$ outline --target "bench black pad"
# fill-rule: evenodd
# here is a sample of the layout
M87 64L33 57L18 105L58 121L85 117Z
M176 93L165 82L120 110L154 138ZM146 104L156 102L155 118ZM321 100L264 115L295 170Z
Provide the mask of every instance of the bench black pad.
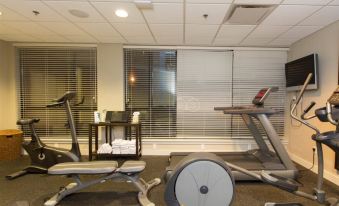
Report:
M119 168L119 172L122 173L137 173L141 172L145 169L146 165L147 164L143 161L128 161L124 162L122 166Z
M48 174L59 175L81 174L105 174L114 172L118 167L118 163L115 161L93 161L91 162L69 162L57 164L53 166L48 169Z

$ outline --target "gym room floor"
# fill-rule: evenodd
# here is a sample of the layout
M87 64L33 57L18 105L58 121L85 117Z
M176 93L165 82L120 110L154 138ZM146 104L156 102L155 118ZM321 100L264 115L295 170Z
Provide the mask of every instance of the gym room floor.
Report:
M1 190L0 195L0 206L16 206L16 201L25 201L29 202L30 206L38 206L43 205L44 200L52 196L58 191L60 187L64 186L72 180L61 176L35 175L27 175L11 181L4 179L5 175L19 170L25 167L30 161L26 156L14 161L0 161L0 175L4 178L0 178L0 186ZM110 181L96 185L79 193L71 195L63 200L59 205L62 206L86 206L84 205L116 206L120 205L127 206L138 205L137 198L137 192L133 187L127 183L116 183ZM289 193L259 182L238 182L236 185L236 198L234 204L236 206L263 206L265 202L297 202L301 203L305 206L314 206L318 203L299 197L297 197ZM146 180L157 177L162 177L164 170L167 165L168 156L146 156L141 159L146 160L147 164L145 171L140 175ZM299 180L304 187L303 190L310 192L315 184L316 179L316 175L310 171L301 171L301 176ZM166 206L163 197L165 185L161 184L153 189L150 193L150 199L158 206ZM324 190L328 192L328 196L339 198L339 187L325 180ZM306 168L299 167L300 171Z

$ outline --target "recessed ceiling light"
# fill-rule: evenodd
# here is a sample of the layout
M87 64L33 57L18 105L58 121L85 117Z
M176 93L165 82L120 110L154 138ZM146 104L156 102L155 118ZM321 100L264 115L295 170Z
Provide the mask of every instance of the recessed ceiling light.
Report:
M0 15L2 15L2 12L0 10Z
M89 14L83 11L75 9L72 9L68 10L70 14L76 17L82 18L86 18L89 17Z
M115 11L116 16L123 18L129 17L128 16L128 12L127 11L122 9L119 9Z

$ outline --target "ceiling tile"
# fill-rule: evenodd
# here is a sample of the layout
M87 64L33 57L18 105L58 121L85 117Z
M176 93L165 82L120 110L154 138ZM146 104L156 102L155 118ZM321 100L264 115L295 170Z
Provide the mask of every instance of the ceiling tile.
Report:
M150 36L129 36L125 38L127 39L129 44L137 44L141 45L146 44L155 44L154 39Z
M214 42L213 44L215 45L222 46L233 46L237 45L241 42L243 38L231 38L221 37L217 37Z
M248 37L243 41L242 40L241 45L246 46L266 46L269 42L273 40L273 38L254 38Z
M221 24L225 16L227 11L230 6L230 4L187 4L186 7L186 20L185 18L186 23L191 24ZM208 16L207 18L203 17L206 13Z
M73 24L72 23L58 22L40 22L40 24L54 32L58 34L65 35L80 35L84 34L84 31L83 31L78 28Z
M137 23L145 23L145 22L141 13L138 8L133 4L135 3L121 2L93 2L92 4L108 21L112 22L116 22ZM123 9L127 11L128 13L128 17L126 18L121 18L116 16L114 12L118 9Z
M158 24L169 23L178 24L183 23L183 4L173 3L154 3L153 5L153 9L147 10L142 10L143 13L148 23L153 24Z
M126 42L122 37L116 36L96 36L97 39L102 43L124 43Z
M6 24L8 25L1 23L0 24L0 34L20 34L23 32L21 31L16 29L11 27L12 26L8 26L11 24Z
M262 23L262 24L269 25L294 25L296 24L313 13L320 8L322 7L320 6L313 6L293 5L279 5Z
M236 0L232 3L237 4L278 4L282 1L280 0Z
M300 25L314 25L325 26L335 21L339 20L339 6L327 6L318 11L314 14L306 19L302 22L301 21Z
M186 24L185 29L185 31L186 37L199 36L207 36L214 37L219 26L217 25L206 25L190 24Z
M206 25L190 24L186 24L185 29L185 43L188 44L211 44L212 40L216 33L219 26L220 25Z
M51 35L55 34L51 31L47 29L42 26L41 26L37 24L38 23L30 22L12 21L10 22L3 22L3 24L4 24L11 27L21 31L22 33L29 34L34 34L47 35Z
M72 22L105 22L101 15L97 12L95 8L93 8L89 2L81 1L46 1L47 4L52 8ZM78 17L71 14L70 11L71 9L79 10L84 12L88 14L89 16L85 18Z
M255 25L222 25L217 37L229 39L241 39L247 36L255 27Z
M40 39L45 42L69 42L71 41L59 35L39 35L35 34L34 37L36 37Z
M156 39L158 44L163 45L182 45L183 43L183 36L174 37L172 36L157 36L155 37Z
M76 24L88 33L94 36L120 36L120 34L108 23L78 23Z
M285 32L293 26L276 26L264 25L260 25L248 36L251 38L274 38L278 36L284 32Z
M294 38L290 39L282 38L278 38L269 43L269 45L274 46L286 46L286 47L291 45L293 43L297 41L299 39L292 39Z
M183 0L152 0L152 2L157 3L182 3L185 1Z
M151 34L146 24L132 24L118 23L114 23L113 25L124 37L131 36L151 36Z
M5 20L12 21L28 21L28 19L18 13L15 12L5 7L0 5L0 10L2 14L0 17L0 21L7 21Z
M199 45L204 46L211 45L212 41L212 38L199 36L195 36L195 37L186 38L185 40L185 44L190 45Z
M155 36L172 36L174 37L183 36L183 24L151 24L149 25L152 32Z
M182 0L153 0L150 2L159 3L157 2L166 3L181 3L184 1ZM101 2L106 2L104 1L109 2L132 2L132 3L136 0L88 0L94 2L100 1Z
M285 0L281 3L284 4L290 4L294 5L292 4L303 5L325 5L331 1L332 0Z
M89 0L87 1L94 2L134 2L134 0Z
M0 35L0 39L7 41L14 42L41 42L42 40L32 36L21 33L21 34Z
M339 5L339 0L334 0L328 5Z
M296 26L294 27L282 35L278 37L280 38L287 39L300 39L313 33L321 28L321 26Z
M167 45L171 44L172 45L176 43L178 44L182 44L183 42L183 24L149 24L150 28L156 39L158 44Z
M96 43L99 41L97 40L92 37L88 35L65 35L64 37L75 43Z
M203 0L186 0L186 3L203 3L201 4L206 3L210 4L219 3L219 4L222 3L220 4L227 3L232 3L233 0L207 0L209 1Z
M30 19L34 21L65 21L65 19L60 15L40 1L20 1L20 4L16 1L10 0L1 0L1 4L2 4L11 9ZM37 11L41 14L37 15L36 15L32 12L33 10Z

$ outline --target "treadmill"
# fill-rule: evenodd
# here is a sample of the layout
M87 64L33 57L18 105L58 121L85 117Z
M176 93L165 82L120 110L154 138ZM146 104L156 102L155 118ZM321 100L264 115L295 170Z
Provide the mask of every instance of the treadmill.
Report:
M251 105L247 106L223 107L215 107L214 110L223 112L224 114L239 115L241 116L245 124L253 136L259 148L243 152L222 152L214 153L223 158L226 163L229 162L238 166L254 172L258 174L263 170L272 174L287 178L296 179L298 171L291 160L280 139L276 131L272 125L268 117L276 113L274 109L264 107L264 102L271 92L277 92L278 87L262 88L254 98ZM187 152L172 152L169 159L170 164L166 169L166 174L165 178L168 177L180 160L190 153ZM236 171L232 171L235 179L239 181L244 180L255 180L251 177ZM272 149L269 146L265 141L254 121L256 118L260 123L265 131L268 140Z

